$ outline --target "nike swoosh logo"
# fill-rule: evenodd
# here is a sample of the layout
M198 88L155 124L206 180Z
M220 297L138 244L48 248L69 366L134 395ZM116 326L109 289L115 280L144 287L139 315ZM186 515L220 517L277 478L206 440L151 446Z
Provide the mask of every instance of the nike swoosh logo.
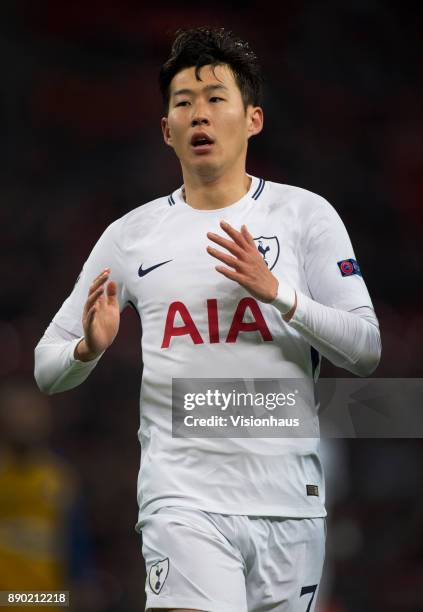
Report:
M143 269L143 265L142 263L139 269L138 272L139 277L143 277L144 276L155 269L173 260L168 260L163 262L162 262L145 269Z

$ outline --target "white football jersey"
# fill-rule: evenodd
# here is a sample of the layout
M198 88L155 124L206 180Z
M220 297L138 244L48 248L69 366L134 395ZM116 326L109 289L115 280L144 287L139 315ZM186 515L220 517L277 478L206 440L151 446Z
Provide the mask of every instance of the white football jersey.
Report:
M319 438L172 438L171 394L173 378L306 378L312 387L319 365L316 353L297 331L284 322L279 311L274 306L257 301L244 289L215 270L218 261L207 253L206 247L212 244L206 234L210 231L224 235L218 223L223 219L238 229L245 223L267 264L277 278L322 304L344 310L373 305L360 273L353 273L346 279L339 262L348 267L355 257L346 229L333 207L323 198L304 189L252 177L250 189L238 202L218 210L193 209L182 197L182 188L132 210L107 228L93 249L72 292L54 318L56 324L74 334L83 337L82 312L91 282L106 266L111 268L111 279L117 282L120 308L132 304L140 315L142 326L142 352L144 365L141 390L139 435L142 451L138 483L139 520L163 506L178 505L226 514L298 517L322 517L326 515L323 470L319 459ZM315 415L318 408L310 401L310 414Z

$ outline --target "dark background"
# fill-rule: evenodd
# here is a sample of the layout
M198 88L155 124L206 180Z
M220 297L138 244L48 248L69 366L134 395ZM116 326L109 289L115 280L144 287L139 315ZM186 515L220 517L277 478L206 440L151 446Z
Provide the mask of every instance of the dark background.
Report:
M213 3L153 3L76 0L72 2L16 0L0 4L1 108L0 220L2 256L1 276L0 373L3 380L24 384L32 379L34 346L70 291L91 248L107 225L138 205L175 190L182 182L178 161L162 141L160 126L161 106L157 78L161 63L167 58L176 28L209 24L228 27L247 40L259 56L265 76L265 129L251 142L247 170L256 176L309 189L325 197L338 210L348 229L381 325L383 352L375 377L422 377L421 350L423 319L421 308L423 157L421 59L422 10L411 10L411 4L373 0L338 2L244 2L225 9ZM47 398L53 424L48 444L74 471L82 499L86 540L72 583L78 612L132 612L143 609L144 572L139 539L133 528L137 517L136 480L140 453L137 439L141 361L138 318L127 309L118 338L86 383L73 391ZM416 612L423 609L423 446L420 440L372 440L322 441L328 475L328 556L319 612ZM322 376L349 376L325 362ZM3 449L12 445L4 428Z

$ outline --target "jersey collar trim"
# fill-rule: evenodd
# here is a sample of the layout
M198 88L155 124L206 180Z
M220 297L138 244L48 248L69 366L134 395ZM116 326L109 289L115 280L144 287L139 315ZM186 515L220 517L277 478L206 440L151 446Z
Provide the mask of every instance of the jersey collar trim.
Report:
M264 188L265 184L265 180L260 178L260 181L258 186L254 193L251 197L256 200L259 198Z
M174 206L175 205L175 201L173 197L173 195L172 193L169 197L168 195L168 203L170 206Z
M249 198L256 200L259 198L263 191L266 182L264 179L255 177L246 173L252 179L250 189L241 199L234 203L224 208L230 208L239 204ZM193 211L201 213L211 213L216 212L215 210L205 211L196 209L187 204L183 198L182 193L183 184L167 197L169 206L173 206L177 203L189 208ZM223 209L216 209L220 211Z

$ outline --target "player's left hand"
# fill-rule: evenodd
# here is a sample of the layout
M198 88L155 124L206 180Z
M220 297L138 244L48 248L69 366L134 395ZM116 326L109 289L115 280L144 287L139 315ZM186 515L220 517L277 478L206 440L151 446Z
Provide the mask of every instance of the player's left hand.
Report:
M219 265L215 267L217 271L232 280L237 282L242 286L254 297L263 302L269 303L275 299L278 291L278 280L270 271L259 252L252 236L244 224L241 228L241 232L237 231L228 223L221 221L220 226L232 240L220 236L208 231L207 236L210 240L226 249L230 254L225 253L211 246L207 246L208 253L225 264L229 267Z

